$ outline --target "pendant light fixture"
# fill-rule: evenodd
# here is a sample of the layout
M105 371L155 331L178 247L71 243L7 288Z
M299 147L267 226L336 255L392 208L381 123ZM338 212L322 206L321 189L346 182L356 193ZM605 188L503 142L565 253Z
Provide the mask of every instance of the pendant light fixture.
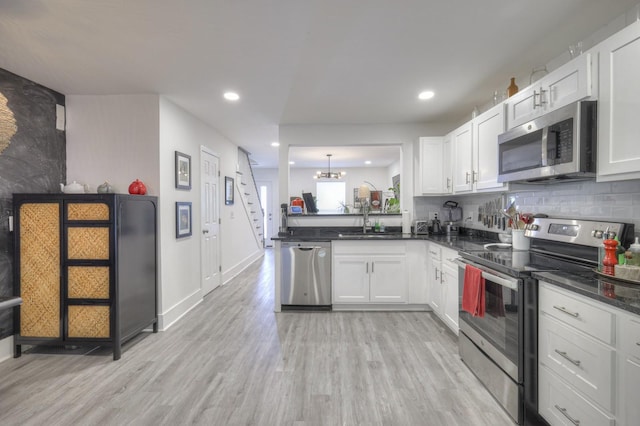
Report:
M347 173L343 171L339 172L332 172L331 169L331 165L330 163L332 154L325 154L328 158L328 170L329 171L325 172L318 171L314 177L314 179L321 179L325 178L330 179L339 179L343 178L346 174Z

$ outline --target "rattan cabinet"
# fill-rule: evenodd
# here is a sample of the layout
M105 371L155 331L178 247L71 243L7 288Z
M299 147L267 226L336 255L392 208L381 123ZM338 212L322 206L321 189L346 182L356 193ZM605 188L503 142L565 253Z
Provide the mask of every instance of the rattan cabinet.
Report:
M20 357L22 345L113 346L113 360L120 359L122 343L150 326L157 333L157 197L121 194L14 194L15 240L15 294L23 298L23 304L15 310L15 356Z

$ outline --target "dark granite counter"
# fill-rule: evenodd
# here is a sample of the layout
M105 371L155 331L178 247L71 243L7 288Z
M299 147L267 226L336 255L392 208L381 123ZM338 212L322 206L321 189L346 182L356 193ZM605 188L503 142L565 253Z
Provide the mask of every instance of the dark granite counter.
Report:
M587 271L578 274L569 272L556 271L558 272L539 272L531 274L534 278L545 281L557 286L593 299L613 306L635 314L640 315L640 285L630 284L615 280L602 277L593 272Z

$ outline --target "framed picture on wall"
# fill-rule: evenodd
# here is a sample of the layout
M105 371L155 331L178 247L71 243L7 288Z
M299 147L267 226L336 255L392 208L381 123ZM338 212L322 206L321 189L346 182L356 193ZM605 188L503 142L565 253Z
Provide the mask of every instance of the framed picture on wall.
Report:
M225 205L233 205L234 203L234 179L230 177L225 177Z
M175 151L175 188L180 189L191 190L191 175L190 171L191 167L191 156L177 151Z
M187 237L192 235L192 202L176 202L176 238L182 238Z

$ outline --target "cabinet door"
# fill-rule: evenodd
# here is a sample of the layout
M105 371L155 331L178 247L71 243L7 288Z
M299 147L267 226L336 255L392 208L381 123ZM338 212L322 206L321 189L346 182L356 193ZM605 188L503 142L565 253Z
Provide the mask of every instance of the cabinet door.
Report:
M432 258L429 261L428 275L429 295L429 304L433 310L438 316L442 317L443 313L443 299L441 271L441 262Z
M352 256L335 256L333 265L332 296L333 303L360 303L369 301L369 263L367 258Z
M61 257L60 204L56 202L50 203L25 203L20 205L18 215L20 292L23 302L19 309L20 315L19 334L23 337L60 338L62 334L60 325L61 311Z
M472 162L473 158L472 145L472 123L468 122L453 132L452 142L454 151L453 171L454 189L454 193L463 192L468 192L472 190L472 177L473 167Z
M640 178L640 145L638 141L638 117L640 117L640 86L637 81L640 71L640 22L636 22L617 33L599 45L599 77L600 93L598 110L598 181L630 179Z
M444 155L443 148L443 138L439 137L421 137L419 140L419 194L442 194L445 186L443 180L443 159Z
M542 109L539 103L540 102L539 95L540 93L539 88L528 87L514 95L506 101L507 115L507 126L509 130L529 121L537 117L542 113Z
M443 182L444 186L443 191L444 194L451 194L453 190L453 171L452 166L453 156L452 143L452 139L451 135L447 135L444 139L443 144L443 156L442 160L443 168Z
M458 334L459 301L458 278L458 271L457 267L452 266L447 262L443 260L442 271L443 307L443 318L445 322L454 333Z
M473 132L474 161L475 165L474 178L476 190L497 189L503 189L506 185L497 181L498 173L498 135L504 132L505 127L504 110L504 105L500 104L477 117L473 121Z
M638 395L640 391L640 361L628 358L623 361L623 369L622 380L624 384L623 390L620 394L622 400L620 405L623 411L623 416L626 420L626 422L622 424L631 425L640 420L640 404L638 404Z
M405 257L372 257L370 263L369 268L370 302L387 302L402 303L406 302L407 284L405 262Z
M591 96L591 55L586 53L565 64L544 78L546 94L544 92L541 99L545 102L544 106L545 112L554 110Z

